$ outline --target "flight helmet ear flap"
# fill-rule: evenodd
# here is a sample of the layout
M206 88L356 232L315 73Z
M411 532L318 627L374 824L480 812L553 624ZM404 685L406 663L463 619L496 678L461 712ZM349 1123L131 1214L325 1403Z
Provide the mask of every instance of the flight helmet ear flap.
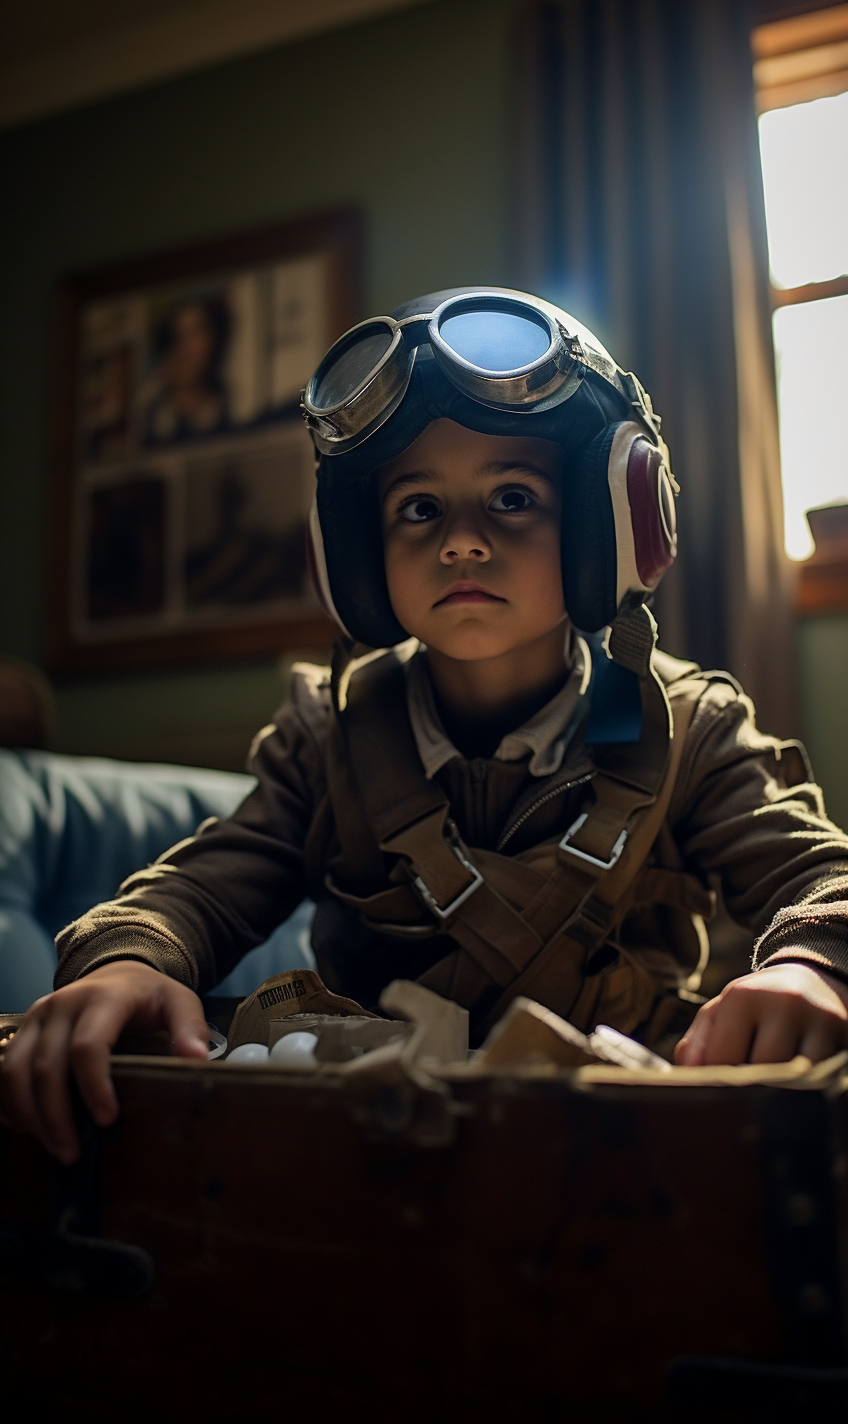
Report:
M564 602L573 624L590 633L610 624L626 598L648 596L676 556L677 543L673 485L664 448L654 444L636 422L626 421L609 426L568 460L564 482L561 544Z
M612 426L601 431L580 451L569 456L564 479L562 507L561 552L564 602L571 621L585 632L594 632L610 623L615 614L617 580L615 527L607 474L609 455L616 427Z

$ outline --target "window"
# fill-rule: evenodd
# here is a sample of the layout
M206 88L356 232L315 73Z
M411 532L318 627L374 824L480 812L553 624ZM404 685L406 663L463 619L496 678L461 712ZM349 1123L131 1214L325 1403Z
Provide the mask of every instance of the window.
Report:
M757 28L752 35L772 285L787 553L797 561L810 557L814 547L805 515L812 507L848 503L848 136L848 3Z

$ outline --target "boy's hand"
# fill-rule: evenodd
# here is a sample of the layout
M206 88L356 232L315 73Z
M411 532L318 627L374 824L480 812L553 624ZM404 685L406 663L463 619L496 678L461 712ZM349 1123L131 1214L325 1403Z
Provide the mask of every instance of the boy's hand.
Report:
M730 982L720 995L702 1007L676 1049L674 1058L679 1065L692 1066L725 1064L787 1062L800 1053L815 1063L848 1046L848 988L836 979L807 965L787 963L768 967Z
M110 1051L126 1027L143 1032L164 1029L170 1032L176 1054L202 1058L208 1057L208 1037L202 1003L191 990L142 962L127 960L110 963L35 1002L7 1050L0 1066L0 1120L15 1130L32 1132L64 1165L77 1160L79 1147L69 1088L69 1074L72 1070L84 1102L99 1127L110 1126L118 1116L118 1103L110 1075Z

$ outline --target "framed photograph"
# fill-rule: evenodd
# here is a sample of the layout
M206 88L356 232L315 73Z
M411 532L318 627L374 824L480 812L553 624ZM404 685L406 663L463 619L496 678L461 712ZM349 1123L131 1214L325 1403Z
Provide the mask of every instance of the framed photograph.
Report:
M355 212L342 211L234 236L70 278L61 287L51 554L50 666L57 673L141 668L266 655L288 647L324 645L333 632L311 592L306 565L305 526L314 489L314 453L299 411L300 391L329 344L358 319L358 222Z

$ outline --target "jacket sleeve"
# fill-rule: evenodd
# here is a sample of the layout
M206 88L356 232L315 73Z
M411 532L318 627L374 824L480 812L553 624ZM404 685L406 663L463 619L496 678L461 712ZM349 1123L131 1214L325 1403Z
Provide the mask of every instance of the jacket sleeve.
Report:
M322 747L328 706L314 680L254 740L249 765L259 785L229 819L206 821L195 835L177 844L149 867L132 875L121 885L115 900L98 905L66 928L57 938L59 963L54 985L58 988L111 961L129 958L144 961L202 994L219 982L246 952L262 942L294 910L304 897L303 849L315 809L323 792L325 758Z
M699 696L668 818L676 843L686 862L703 874L719 874L729 914L757 935L753 965L756 970L777 961L805 962L848 980L848 836L827 819L822 792L815 783L803 749L795 742L781 742L757 731L752 702L729 680L710 682Z

